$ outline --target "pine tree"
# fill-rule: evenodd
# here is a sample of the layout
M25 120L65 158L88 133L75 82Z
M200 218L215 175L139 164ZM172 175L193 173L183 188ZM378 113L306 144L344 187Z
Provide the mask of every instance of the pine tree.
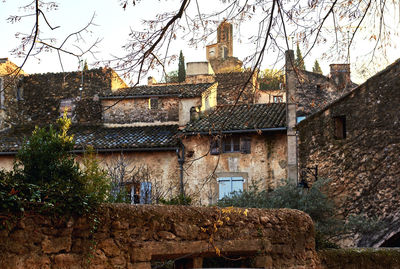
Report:
M322 74L322 71L318 61L316 59L313 67L312 70L312 71L319 74Z
M88 65L86 60L85 59L84 64L83 71L88 71L89 70Z
M182 51L180 51L179 61L178 70L178 82L184 82L186 78L186 74L184 58Z
M296 58L295 61L295 65L298 69L302 70L306 70L303 57L298 44L297 42Z

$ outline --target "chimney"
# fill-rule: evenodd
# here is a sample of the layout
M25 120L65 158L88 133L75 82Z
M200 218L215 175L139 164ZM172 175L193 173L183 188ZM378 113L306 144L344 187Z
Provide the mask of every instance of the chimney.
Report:
M340 89L344 88L348 85L349 85L351 81L350 78L350 64L330 64L330 75L332 80L337 84Z
M151 86L157 83L155 79L156 78L154 78L151 76L149 76L148 79L148 86Z
M209 62L189 62L185 65L187 66L186 71L186 83L209 83L214 82L214 72Z
M286 107L287 141L287 178L291 183L296 184L298 180L297 161L297 137L295 128L296 122L296 74L294 71L294 50L289 50L285 52L286 93Z

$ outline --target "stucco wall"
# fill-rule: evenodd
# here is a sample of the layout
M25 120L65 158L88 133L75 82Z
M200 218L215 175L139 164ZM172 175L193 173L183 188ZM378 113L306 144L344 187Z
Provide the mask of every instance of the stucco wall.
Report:
M199 97L195 98L181 98L179 101L179 126L183 126L187 124L190 121L191 117L190 112L191 114L191 108L193 107L197 107L201 106L202 101L203 100Z
M0 170L3 169L4 169L8 171L12 170L13 167L14 157L13 155L1 155L0 158Z
M197 268L202 268L202 257L217 256L216 247L225 258L234 255L249 256L254 258L254 267L273 268L317 268L317 260L314 245L314 228L311 218L301 211L285 209L278 210L242 209L231 209L226 211L213 207L157 206L137 206L121 204L119 205L103 205L101 209L91 217L96 219L96 223L88 217L74 218L51 217L34 214L28 214L15 223L11 223L9 229L0 230L0 268L8 269L31 268L92 268L131 268L151 269L150 261L164 261L174 259L196 259Z
M149 104L149 98L129 98L131 99L117 100L103 100L101 101L103 109L103 119L104 123L120 123L151 122L175 122L179 121L179 102L178 98L158 98L158 109L150 109Z
M222 153L219 155L209 155L210 143L210 136L189 136L183 139L187 155L192 156L186 158L185 167L185 186L187 190L196 200L200 204L206 205L215 203L218 198L218 177L230 177L239 176L245 179L244 186L245 190L251 184L255 183L262 189L272 189L283 183L286 176L286 135L282 133L273 133L269 134L251 134L246 136L251 137L251 154L233 153Z
M302 166L309 166L318 165L319 178L327 178L331 180L329 190L343 214L357 213L366 214L370 217L376 217L387 222L389 226L387 231L376 231L376 233L367 235L359 244L363 246L379 246L391 233L399 231L400 186L399 182L400 174L400 116L399 112L400 96L400 63L396 63L386 70L373 77L344 99L339 101L325 110L301 122L298 127L300 138L300 162ZM338 115L346 118L346 139L335 139L334 132L335 128L334 119Z

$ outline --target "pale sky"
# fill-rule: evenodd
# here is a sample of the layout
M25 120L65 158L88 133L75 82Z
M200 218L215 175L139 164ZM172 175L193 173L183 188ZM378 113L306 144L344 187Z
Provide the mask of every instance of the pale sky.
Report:
M97 60L106 60L111 59L113 55L124 55L121 47L127 39L130 28L140 29L142 19L154 19L156 14L162 12L170 10L176 10L180 1L172 0L152 0L141 1L135 6L131 5L124 11L118 0L70 0L61 2L58 10L46 13L52 26L61 26L52 32L42 22L41 26L46 35L57 38L58 43L70 33L80 29L87 24L93 14L95 14L94 23L98 26L92 26L89 33L85 34L87 44L81 43L81 47L86 47L97 38L101 38L102 42L95 48ZM11 15L26 14L18 7L31 1L4 0L0 2L0 31L2 38L0 45L0 58L7 57L16 64L20 65L23 59L9 53L19 44L14 35L19 32L28 33L32 30L34 16L22 18L20 22L14 23L9 23L5 20ZM61 72L62 70L56 53L43 53L37 58L30 58L23 68L25 72L30 73ZM258 27L257 21L249 21L241 26L241 30L234 28L234 33L236 37L234 45L234 55L241 60L248 55L250 45L247 34ZM185 42L179 40L171 47L170 52L177 55L182 48L186 62L197 61L205 61L205 45L212 43L217 38L215 33L204 43L199 43L197 49L188 47ZM329 63L335 63L335 55L330 55L332 59L325 60L321 59L324 49L323 45L315 48L305 60L307 70L311 70L315 59L318 59L325 75L329 74ZM79 64L76 58L63 54L62 59L65 71L73 71L78 70ZM352 60L366 52L369 46L365 43L365 45L354 47L351 52ZM390 49L388 58L392 62L400 57L400 49L394 46ZM269 68L274 62L275 56L271 54L264 57L262 68ZM362 82L362 78L358 78L354 69L357 63L351 62L353 81ZM177 61L166 67L168 71L176 70L178 65ZM393 29L399 28L399 18L393 17ZM89 55L85 57L90 65L96 60ZM161 73L155 70L152 75L161 80ZM203 0L198 3L216 3L214 0ZM393 44L399 43L399 36L394 36ZM280 62L274 68L281 68L284 63ZM389 63L379 62L382 68ZM202 8L211 8L205 4ZM306 48L301 47L303 54ZM222 21L223 17L217 19Z

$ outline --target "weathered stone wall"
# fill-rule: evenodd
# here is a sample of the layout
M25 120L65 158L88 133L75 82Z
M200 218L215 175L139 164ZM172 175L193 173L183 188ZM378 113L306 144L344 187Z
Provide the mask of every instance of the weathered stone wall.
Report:
M364 269L396 269L400 268L400 249L364 249L358 248L356 249L331 249L323 250L318 252L318 256L320 261L320 269L353 269L357 268Z
M355 87L355 85L351 83L352 84L347 85L347 88L342 88L335 84L334 81L323 75L316 73L306 71L298 70L295 71L291 70L289 75L294 77L296 92L294 99L289 102L295 102L297 105L297 111L298 115L308 115L319 110L349 91L351 89Z
M121 153L99 153L97 156L101 166L105 169L114 168L123 163L126 167L127 171L133 170L136 171L140 168L148 168L149 178L139 179L143 181L148 181L152 183L153 204L159 198L169 199L170 197L178 194L179 190L179 172L177 156L175 151L150 151L146 152L123 152L123 156ZM126 180L132 180L128 176Z
M141 122L179 122L179 99L169 97L161 98L158 98L158 109L150 109L149 104L149 98L132 98L121 100L102 100L101 102L103 109L103 119L104 123L119 123L123 124Z
M186 151L185 170L184 180L186 181L185 187L188 193L195 198L197 203L204 205L213 204L217 202L219 195L218 184L217 177L235 177L239 176L244 178L244 189L247 189L251 184L255 184L259 186L260 190L274 189L285 181L286 177L286 135L282 133L259 134L241 134L251 138L251 154L243 154L239 152L229 153L222 153L219 155L213 155L209 154L210 146L210 136L189 136L183 139Z
M23 78L17 88L20 88L22 100L15 99L15 88L13 98L8 100L7 113L8 115L7 122L13 125L34 124L40 125L54 123L60 114L60 100L71 99L75 106L74 116L73 121L84 123L91 122L97 122L101 121L101 105L98 96L107 92L111 91L113 80L115 85L117 80L111 69L102 68L85 71L83 75L83 86L82 91L78 90L81 86L82 72L51 73L30 75Z
M316 268L316 254L314 248L314 228L310 217L304 213L296 210L283 209L279 210L235 209L222 210L218 208L200 208L180 206L136 206L120 204L118 205L104 205L95 215L95 222L87 217L65 219L49 217L26 213L24 217L15 224L0 231L0 267L5 269L30 268L150 268L150 261L161 261L170 259L189 258L196 260L197 267L201 267L201 257L217 256L216 247L226 257L232 255L253 256L255 267L274 268Z
M400 63L397 62L388 68L370 79L347 96L320 112L301 122L298 127L300 138L300 166L309 166L318 165L319 178L327 178L331 180L329 190L343 214L358 213L364 213L371 217L376 217L389 223L389 227L387 231L382 230L366 236L359 244L363 246L380 246L387 238L391 234L399 232L400 184L400 135L400 116L399 112L400 96ZM346 138L342 139L335 139L335 120L337 116L345 117ZM378 235L377 239L372 237Z

